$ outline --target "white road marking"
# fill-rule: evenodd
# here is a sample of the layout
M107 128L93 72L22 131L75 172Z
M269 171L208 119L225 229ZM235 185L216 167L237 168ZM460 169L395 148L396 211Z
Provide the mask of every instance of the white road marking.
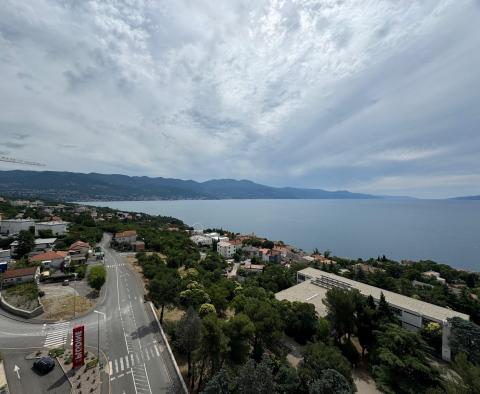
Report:
M133 354L130 354L131 359L131 363L132 367L133 367L135 363L134 362L134 358Z
M118 373L119 371L118 366L118 362L116 358L115 361L115 373Z
M112 375L113 371L112 366L112 361L109 361L109 375Z
M154 346L157 356L159 357L160 355L160 353L157 345Z
M44 344L45 347L60 347L65 345L68 336L68 332L70 327L70 322L60 322L62 323L57 323L46 327L46 336Z
M122 372L124 369L124 367L123 358L120 358L120 368Z
M126 369L130 368L129 363L129 359L128 355L126 356L125 357L125 361Z

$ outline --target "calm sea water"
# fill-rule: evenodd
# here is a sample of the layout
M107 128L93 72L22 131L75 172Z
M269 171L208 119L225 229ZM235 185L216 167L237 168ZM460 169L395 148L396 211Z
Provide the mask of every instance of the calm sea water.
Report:
M177 217L190 225L200 223L206 228L222 228L241 233L253 233L275 240L281 240L309 252L316 248L322 251L329 249L336 255L353 258L369 258L384 254L392 259L430 259L468 270L480 271L480 201L384 200L181 200L177 201L125 201L88 203L92 205L111 207L122 210Z

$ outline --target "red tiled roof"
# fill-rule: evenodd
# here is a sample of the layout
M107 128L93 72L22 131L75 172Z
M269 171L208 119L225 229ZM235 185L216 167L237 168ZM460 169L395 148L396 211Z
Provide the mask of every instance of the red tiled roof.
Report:
M53 251L49 252L43 253L30 257L30 261L43 261L59 259L65 258L68 254L67 252L59 251Z
M14 278L18 277L34 275L39 267L28 267L26 268L14 269L8 270L3 274L3 278L6 279Z
M69 250L75 250L87 248L90 248L90 245L87 243L80 240L79 240L75 242L70 246Z
M118 233L115 234L115 238L126 237L136 236L137 235L136 230L128 230Z

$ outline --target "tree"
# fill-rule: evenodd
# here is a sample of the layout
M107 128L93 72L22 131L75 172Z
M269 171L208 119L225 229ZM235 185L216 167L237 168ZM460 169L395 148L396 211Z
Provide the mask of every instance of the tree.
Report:
M461 381L455 382L455 385L451 391L457 393L461 393L480 394L480 365L476 365L469 362L467 357L465 353L461 353L456 356L452 365L453 368L461 378Z
M213 376L206 384L202 394L230 394L230 378L226 370L223 368Z
M353 391L351 386L348 380L341 374L337 371L333 369L326 369L320 372L320 377L312 382L311 386L309 388L309 394L351 394Z
M203 318L204 317L210 314L216 314L216 309L214 305L209 303L205 303L201 305L199 309L199 316Z
M323 302L326 306L328 310L327 317L331 323L338 343L345 334L349 337L355 332L355 315L358 304L361 300L361 296L358 290L354 289L352 290L348 290L337 288L333 288L327 291L326 296Z
M176 331L176 344L187 356L187 376L191 377L191 368L192 364L191 359L192 352L198 348L200 341L201 320L193 308L189 307L184 315L177 324Z
M285 306L286 311L286 315L284 318L286 325L285 330L286 334L293 337L298 343L303 344L312 339L312 338L316 332L318 325L318 317L313 304L298 302L285 302L281 303Z
M242 313L238 313L225 324L225 332L229 339L230 348L229 355L231 361L236 364L243 364L248 357L250 351L251 343L255 333L255 327L247 315Z
M250 359L240 368L236 382L237 394L270 394L275 392L275 384L271 366L267 358L263 358L260 363L256 364L254 360Z
M165 269L164 271L156 275L149 283L149 293L150 297L156 306L161 306L160 323L163 324L164 307L175 302L180 286L180 278L177 271L173 269Z
M334 369L346 378L350 385L353 387L352 373L350 364L347 359L343 356L338 348L321 342L317 342L306 346L303 360L300 364L298 369L300 379L305 388L305 391L309 391L307 389L315 380L323 378L321 372L328 369Z
M439 382L439 372L436 367L432 366L427 356L430 349L418 333L406 330L396 324L388 323L380 330L375 332L375 346L370 354L370 358L374 377L379 388L386 393L409 393L424 392L433 387L438 386Z
M394 317L393 312L389 305L386 301L384 294L381 292L380 298L377 309L377 319L382 323L391 323L395 322L395 318Z
M18 245L16 249L16 254L17 258L21 258L26 255L28 254L34 249L35 245L35 240L34 236L31 232L26 230L23 230L19 232L18 239Z
M472 322L456 317L453 318L448 320L451 325L450 345L453 353L455 354L462 353L466 354L468 360L476 364L480 364L480 327Z
M375 304L373 304L373 310L371 307L371 301L367 300L367 301L361 305L359 310L357 313L356 325L357 329L357 336L360 344L362 348L362 357L364 354L365 350L370 349L373 344L374 340L374 336L373 331L377 328L376 317L376 313Z
M295 393L299 392L300 381L296 369L294 368L287 362L280 365L276 374L275 375L275 386L276 388L275 393L282 394L286 394Z
M88 274L88 282L90 286L91 287L96 290L99 291L105 282L106 280L106 272L105 267L100 265L96 265L91 268Z

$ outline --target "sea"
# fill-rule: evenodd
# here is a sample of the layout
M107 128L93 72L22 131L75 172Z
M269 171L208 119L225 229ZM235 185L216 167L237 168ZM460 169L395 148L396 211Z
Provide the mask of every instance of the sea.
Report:
M432 200L272 200L261 199L243 200L196 200L88 202L83 204L106 206L124 211L131 211L175 217L198 229L221 228L234 232L257 235L273 240L280 240L308 252L317 247L320 251L330 250L335 256L366 259L383 255L396 260L433 260L459 269L480 272L480 201Z

